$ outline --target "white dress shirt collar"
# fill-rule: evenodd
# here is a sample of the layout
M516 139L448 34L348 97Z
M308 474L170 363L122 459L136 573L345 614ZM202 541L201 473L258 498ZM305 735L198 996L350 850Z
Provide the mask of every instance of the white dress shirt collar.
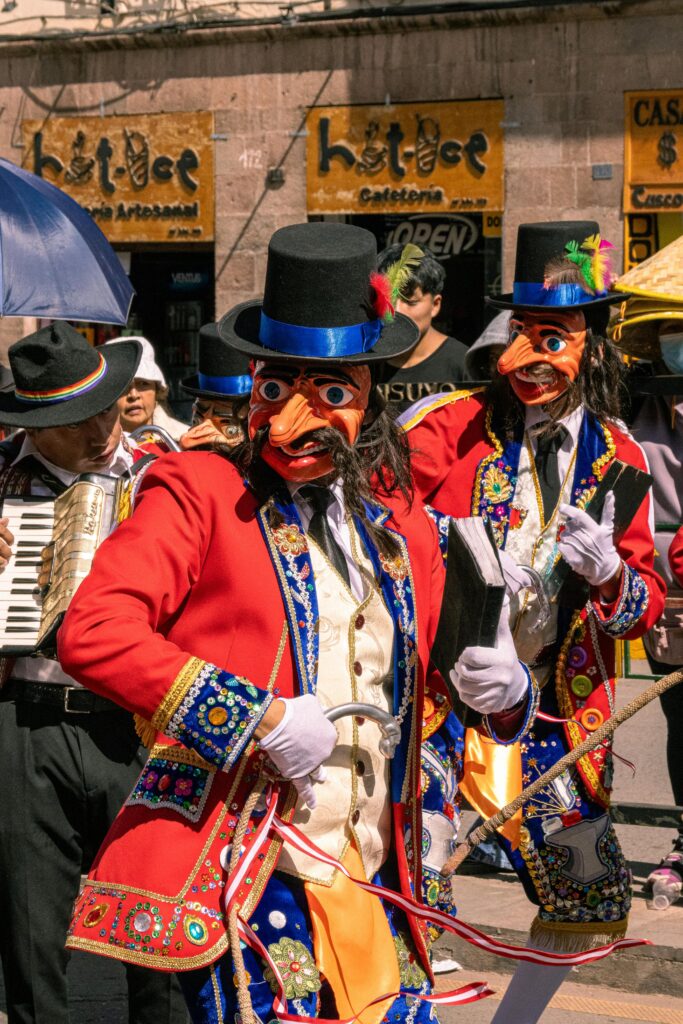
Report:
M25 434L20 450L11 465L14 465L27 456L33 456L43 465L62 483L68 487L73 483L78 474L70 472L54 464L39 452L29 435ZM113 476L119 476L131 466L133 461L132 450L129 443L123 440L123 435L109 465L101 469L104 475Z

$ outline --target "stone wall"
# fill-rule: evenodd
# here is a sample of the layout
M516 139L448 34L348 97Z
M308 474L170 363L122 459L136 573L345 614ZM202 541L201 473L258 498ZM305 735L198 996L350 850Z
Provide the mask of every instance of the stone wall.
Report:
M215 131L228 139L216 142L216 312L257 294L262 286L266 244L274 228L306 218L304 116L309 105L383 102L387 94L395 101L504 97L505 101L505 154L504 285L511 283L516 226L520 221L593 216L618 249L617 266L621 261L624 104L624 90L675 87L682 85L678 5L659 0L638 3L584 4L553 8L343 20L267 28L222 29L165 36L74 40L69 44L24 42L3 48L5 59L0 62L0 155L21 163L21 121L25 118L96 114L209 109L215 111ZM265 188L266 170L276 165L285 169L285 184L275 191ZM612 163L613 179L592 181L591 165ZM0 345L19 327L3 322Z

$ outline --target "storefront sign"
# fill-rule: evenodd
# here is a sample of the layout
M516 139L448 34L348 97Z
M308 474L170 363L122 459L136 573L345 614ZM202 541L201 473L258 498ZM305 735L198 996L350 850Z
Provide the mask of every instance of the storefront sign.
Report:
M87 210L111 242L206 242L214 239L214 206L213 117L212 113L179 113L169 114L60 118L24 121L25 167L63 189Z
M626 93L624 212L639 213L683 211L683 89L653 91L645 93Z
M307 205L309 214L473 211L504 210L502 100L475 101L311 108L307 118Z

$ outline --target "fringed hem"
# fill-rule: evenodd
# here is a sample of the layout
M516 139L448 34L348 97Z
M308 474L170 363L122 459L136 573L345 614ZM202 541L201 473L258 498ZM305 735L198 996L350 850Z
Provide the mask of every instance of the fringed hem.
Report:
M138 714L134 714L134 723L137 734L143 746L150 748L155 744L157 733L157 729L146 719Z
M590 924L568 924L544 922L537 917L532 923L530 931L530 945L536 949L560 953L581 953L611 943L626 936L628 920Z

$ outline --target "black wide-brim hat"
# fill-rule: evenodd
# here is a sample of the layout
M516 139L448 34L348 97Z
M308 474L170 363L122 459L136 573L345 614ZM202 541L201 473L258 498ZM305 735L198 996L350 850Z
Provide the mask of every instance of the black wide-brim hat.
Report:
M368 230L352 225L317 222L289 226L276 231L270 240L263 300L254 300L240 304L226 314L218 324L219 336L232 347L256 360L365 364L386 361L411 350L419 339L419 330L410 318L398 313L387 323L373 309L375 295L369 279L376 269L377 254L375 237Z
M78 331L65 322L57 321L11 345L8 352L14 383L14 392L0 392L0 424L11 426L33 428L57 427L79 423L108 409L126 390L134 376L143 350L137 341L122 341L115 345L93 348Z
M594 221L559 221L521 224L518 229L513 291L499 296L486 296L485 302L496 309L536 312L547 312L551 310L586 310L623 301L623 296L613 290L594 295L576 285L563 285L548 292L543 286L546 265L552 260L564 256L567 243L576 242L581 245L584 240L599 233L599 224Z
M252 383L249 358L229 345L219 336L217 323L209 323L200 328L199 337L198 372L180 382L183 390L194 396L223 401L234 401L247 396L251 393Z

